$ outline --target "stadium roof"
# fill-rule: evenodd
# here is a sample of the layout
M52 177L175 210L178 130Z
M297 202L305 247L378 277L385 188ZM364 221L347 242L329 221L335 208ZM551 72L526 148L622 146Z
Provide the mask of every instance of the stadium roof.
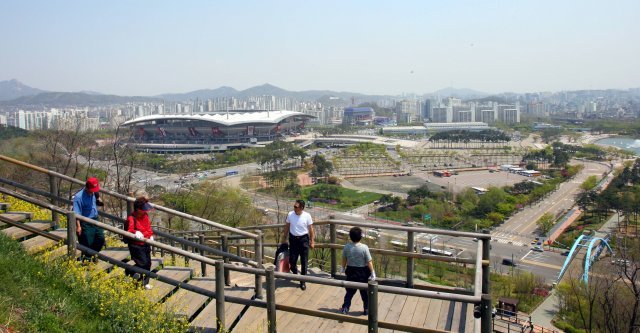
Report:
M202 114L192 115L181 114L165 115L152 115L139 117L125 122L123 125L128 125L157 120L197 120L206 121L228 126L257 123L269 123L276 124L287 118L294 116L304 116L313 118L313 116L299 112L282 110L277 111L271 111L249 112L235 113L231 111L228 113Z

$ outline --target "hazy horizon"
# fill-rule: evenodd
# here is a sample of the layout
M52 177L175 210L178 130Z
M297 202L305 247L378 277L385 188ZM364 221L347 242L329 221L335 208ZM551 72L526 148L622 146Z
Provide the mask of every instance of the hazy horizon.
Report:
M261 2L198 2L182 3L142 1L131 3L104 3L24 1L0 2L0 27L4 32L0 57L0 80L17 79L32 87L52 91L95 91L106 94L151 96L166 93L180 93L228 86L241 90L266 83L291 91L328 90L387 95L430 93L446 87L465 88L490 93L552 91L591 89L624 89L640 87L640 45L638 41L640 1L621 1L610 3L576 1L499 2L436 3L413 1L395 3L358 1L344 2L301 3L289 1Z

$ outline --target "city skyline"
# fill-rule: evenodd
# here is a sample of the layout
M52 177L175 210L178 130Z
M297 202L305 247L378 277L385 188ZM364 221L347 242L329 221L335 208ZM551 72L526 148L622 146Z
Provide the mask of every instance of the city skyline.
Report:
M406 2L392 4L380 2L350 2L296 3L287 1L231 3L191 3L178 6L168 2L107 3L61 3L8 1L0 4L0 28L7 32L3 39L3 51L0 55L0 81L15 78L33 87L49 91L95 91L106 94L151 96L230 86L241 90L267 83L290 91L331 90L376 95L424 94L447 87L466 88L488 93L554 91L592 89L625 89L640 87L640 45L632 42L640 25L634 16L640 8L638 1L621 1L612 6L606 3L566 2L505 3L495 2L438 3Z

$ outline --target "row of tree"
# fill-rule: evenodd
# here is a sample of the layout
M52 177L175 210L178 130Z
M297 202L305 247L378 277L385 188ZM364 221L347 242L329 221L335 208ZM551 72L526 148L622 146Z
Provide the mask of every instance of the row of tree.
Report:
M436 133L429 138L429 141L436 144L443 144L443 147L448 147L450 148L456 145L462 144L465 149L482 147L486 144L503 144L508 142L511 140L510 136L501 131L490 129L479 131L459 130L445 131Z

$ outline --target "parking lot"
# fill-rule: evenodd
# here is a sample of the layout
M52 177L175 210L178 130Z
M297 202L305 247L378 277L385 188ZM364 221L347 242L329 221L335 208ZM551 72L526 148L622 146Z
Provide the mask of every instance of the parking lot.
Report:
M405 193L426 183L431 191L450 191L459 192L468 187L475 187L488 188L492 186L500 187L528 180L532 180L532 178L503 171L497 171L492 173L487 170L474 171L460 172L456 175L448 177L438 177L429 172L422 171L416 172L410 176L396 176L351 178L349 181L359 187L366 188L387 190L395 192Z

